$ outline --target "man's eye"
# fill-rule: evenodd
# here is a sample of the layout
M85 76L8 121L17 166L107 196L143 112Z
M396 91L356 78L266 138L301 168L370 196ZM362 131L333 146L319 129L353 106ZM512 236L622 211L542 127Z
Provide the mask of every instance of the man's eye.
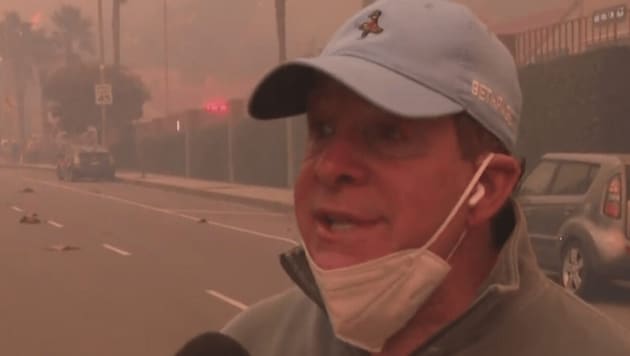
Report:
M398 126L393 126L387 125L389 126L384 126L380 127L379 132L379 137L382 139L390 141L400 141L404 139L404 134L402 129Z
M314 122L309 125L309 132L311 137L317 139L326 138L331 136L334 132L334 130L331 124L324 122Z

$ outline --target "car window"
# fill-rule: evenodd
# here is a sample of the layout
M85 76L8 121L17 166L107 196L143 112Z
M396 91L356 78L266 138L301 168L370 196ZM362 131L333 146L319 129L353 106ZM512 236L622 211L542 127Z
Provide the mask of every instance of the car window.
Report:
M531 172L525 180L522 186L520 193L526 195L542 195L547 193L555 172L557 166L556 162L543 160Z
M581 195L587 192L597 173L599 167L595 165L581 162L564 162L559 165L555 178L551 187L550 194L557 195Z

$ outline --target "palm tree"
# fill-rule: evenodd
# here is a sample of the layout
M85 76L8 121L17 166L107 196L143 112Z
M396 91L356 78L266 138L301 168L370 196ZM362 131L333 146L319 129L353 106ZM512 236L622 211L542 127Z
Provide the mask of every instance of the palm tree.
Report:
M81 11L78 7L69 5L64 5L52 14L52 19L55 29L53 33L53 37L57 45L64 53L66 65L70 66L72 64L79 62L80 58L77 52L82 52L90 54L94 53L94 45L92 29L92 23L89 19L84 17Z
M38 77L41 103L40 102L42 125L45 132L49 134L51 128L48 122L48 110L47 106L48 100L44 90L46 82L52 69L56 65L59 58L57 50L53 41L43 30L38 30L33 33L32 49L33 59L33 65Z
M120 42L121 24L121 6L128 2L125 0L113 0L112 7L112 28L113 40L114 62L114 67L119 69L121 62L121 46Z
M26 141L26 122L25 113L26 91L28 82L33 79L33 72L39 68L43 68L45 64L52 56L51 42L42 30L34 30L31 23L22 20L17 12L6 12L0 24L0 56L13 74L12 80L16 101L16 107L18 115L19 133L19 139L23 148Z

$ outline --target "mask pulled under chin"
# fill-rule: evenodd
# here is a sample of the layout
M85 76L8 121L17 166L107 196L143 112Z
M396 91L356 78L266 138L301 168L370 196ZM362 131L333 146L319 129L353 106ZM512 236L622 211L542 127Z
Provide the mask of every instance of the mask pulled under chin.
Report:
M372 352L380 352L389 338L403 327L443 281L451 269L449 264L444 260L427 249L403 251L361 264L342 269L324 270L315 265L307 251L306 254L320 289L334 333L340 339L356 347Z

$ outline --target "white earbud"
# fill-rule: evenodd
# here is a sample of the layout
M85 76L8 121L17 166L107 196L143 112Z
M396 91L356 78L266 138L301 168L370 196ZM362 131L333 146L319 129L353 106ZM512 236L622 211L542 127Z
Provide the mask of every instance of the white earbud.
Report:
M483 184L479 183L476 188L475 192L474 193L470 198L468 202L469 207L473 207L477 205L479 202L484 196L486 192Z

